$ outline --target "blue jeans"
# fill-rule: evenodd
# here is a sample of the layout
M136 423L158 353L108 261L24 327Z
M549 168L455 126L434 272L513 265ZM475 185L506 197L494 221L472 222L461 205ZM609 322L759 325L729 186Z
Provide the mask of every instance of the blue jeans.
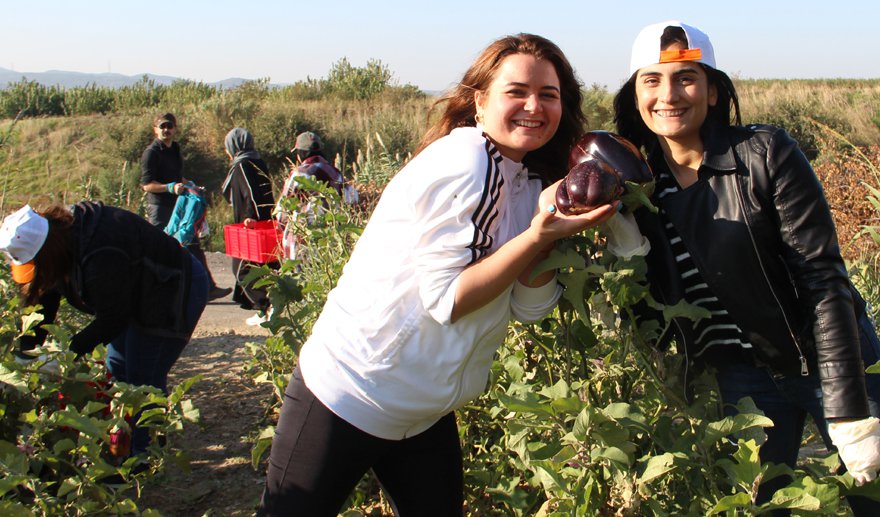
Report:
M114 339L107 347L106 366L116 380L134 385L146 385L158 388L167 394L167 379L169 371L178 358L188 342L189 338L176 338L164 337L147 334L135 324L129 324L120 336ZM206 271L195 257L191 257L192 271L189 297L185 316L187 334L191 334L195 327L207 302L208 288L208 279ZM132 455L145 452L150 440L148 429L133 427L132 444ZM135 423L140 415L135 415Z
M835 450L827 433L827 423L824 417L820 379L815 371L808 377L774 375L767 369L739 363L734 363L718 369L716 375L724 407L724 414L728 416L735 414L737 409L733 405L742 398L751 397L755 404L774 423L774 427L764 429L768 439L759 452L762 463L771 462L795 467L799 451L807 413L814 421L828 450ZM859 319L862 357L866 367L880 360L880 344L873 325L866 315ZM871 414L880 418L880 374L866 374L866 382ZM854 515L880 515L880 502L861 497L847 497ZM767 502L776 490L784 487L791 481L785 477L779 477L761 485L757 502Z

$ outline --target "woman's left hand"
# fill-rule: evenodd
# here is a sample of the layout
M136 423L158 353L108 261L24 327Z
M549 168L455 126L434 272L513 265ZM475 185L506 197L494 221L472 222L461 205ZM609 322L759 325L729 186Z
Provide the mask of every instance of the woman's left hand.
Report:
M559 180L540 193L536 216L532 218L531 228L536 231L540 240L547 244L562 238L577 234L588 228L598 226L612 217L617 211L619 200L611 204L602 205L591 211L581 214L567 215L558 210L555 204L556 189L563 180Z
M255 226L256 220L255 220L251 218L245 218L243 222L244 227L247 228L252 228Z

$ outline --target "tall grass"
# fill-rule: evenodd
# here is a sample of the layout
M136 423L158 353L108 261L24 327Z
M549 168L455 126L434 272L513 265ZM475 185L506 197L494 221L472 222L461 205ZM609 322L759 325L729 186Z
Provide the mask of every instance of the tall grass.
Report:
M823 130L808 120L817 120L838 132L856 146L880 145L880 80L794 80L786 81L748 80L736 82L745 123L767 123L785 127L799 142L810 159L818 157L820 136Z

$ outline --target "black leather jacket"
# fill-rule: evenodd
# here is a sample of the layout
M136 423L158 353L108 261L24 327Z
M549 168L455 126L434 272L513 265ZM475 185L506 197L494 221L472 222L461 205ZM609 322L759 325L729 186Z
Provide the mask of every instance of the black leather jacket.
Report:
M768 126L712 128L704 133L705 151L697 182L684 191L686 195L669 196L662 201L654 200L674 225L705 280L754 347L755 358L779 374L802 375L818 371L822 386L824 410L827 418L859 418L869 416L856 316L865 305L850 283L840 251L832 217L818 179L797 144L784 130ZM652 248L647 258L652 295L667 306L683 299L681 280L659 217L645 209L634 212L642 233L649 238ZM669 342L673 333L686 345L693 342L693 326L688 319L676 318L659 345ZM649 161L655 172L667 167L660 150L649 152Z

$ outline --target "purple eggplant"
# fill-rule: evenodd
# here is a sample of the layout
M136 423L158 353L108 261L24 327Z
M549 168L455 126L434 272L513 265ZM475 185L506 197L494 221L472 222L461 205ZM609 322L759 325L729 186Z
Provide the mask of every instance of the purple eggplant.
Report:
M556 203L561 212L567 215L585 213L619 198L624 191L624 185L619 176L609 164L603 160L591 157L587 157L571 169L564 180L557 189L556 196Z
M589 156L604 160L614 168L624 182L628 181L640 184L652 181L653 175L650 168L639 150L631 142L617 134L606 131L592 131L583 135L575 144L569 154L569 169L585 160Z
M561 212L568 215L584 213L624 197L624 205L637 205L642 204L652 207L648 198L653 190L653 175L649 166L638 149L630 142L617 134L606 131L591 131L580 138L569 153L569 172L556 191L556 204Z

